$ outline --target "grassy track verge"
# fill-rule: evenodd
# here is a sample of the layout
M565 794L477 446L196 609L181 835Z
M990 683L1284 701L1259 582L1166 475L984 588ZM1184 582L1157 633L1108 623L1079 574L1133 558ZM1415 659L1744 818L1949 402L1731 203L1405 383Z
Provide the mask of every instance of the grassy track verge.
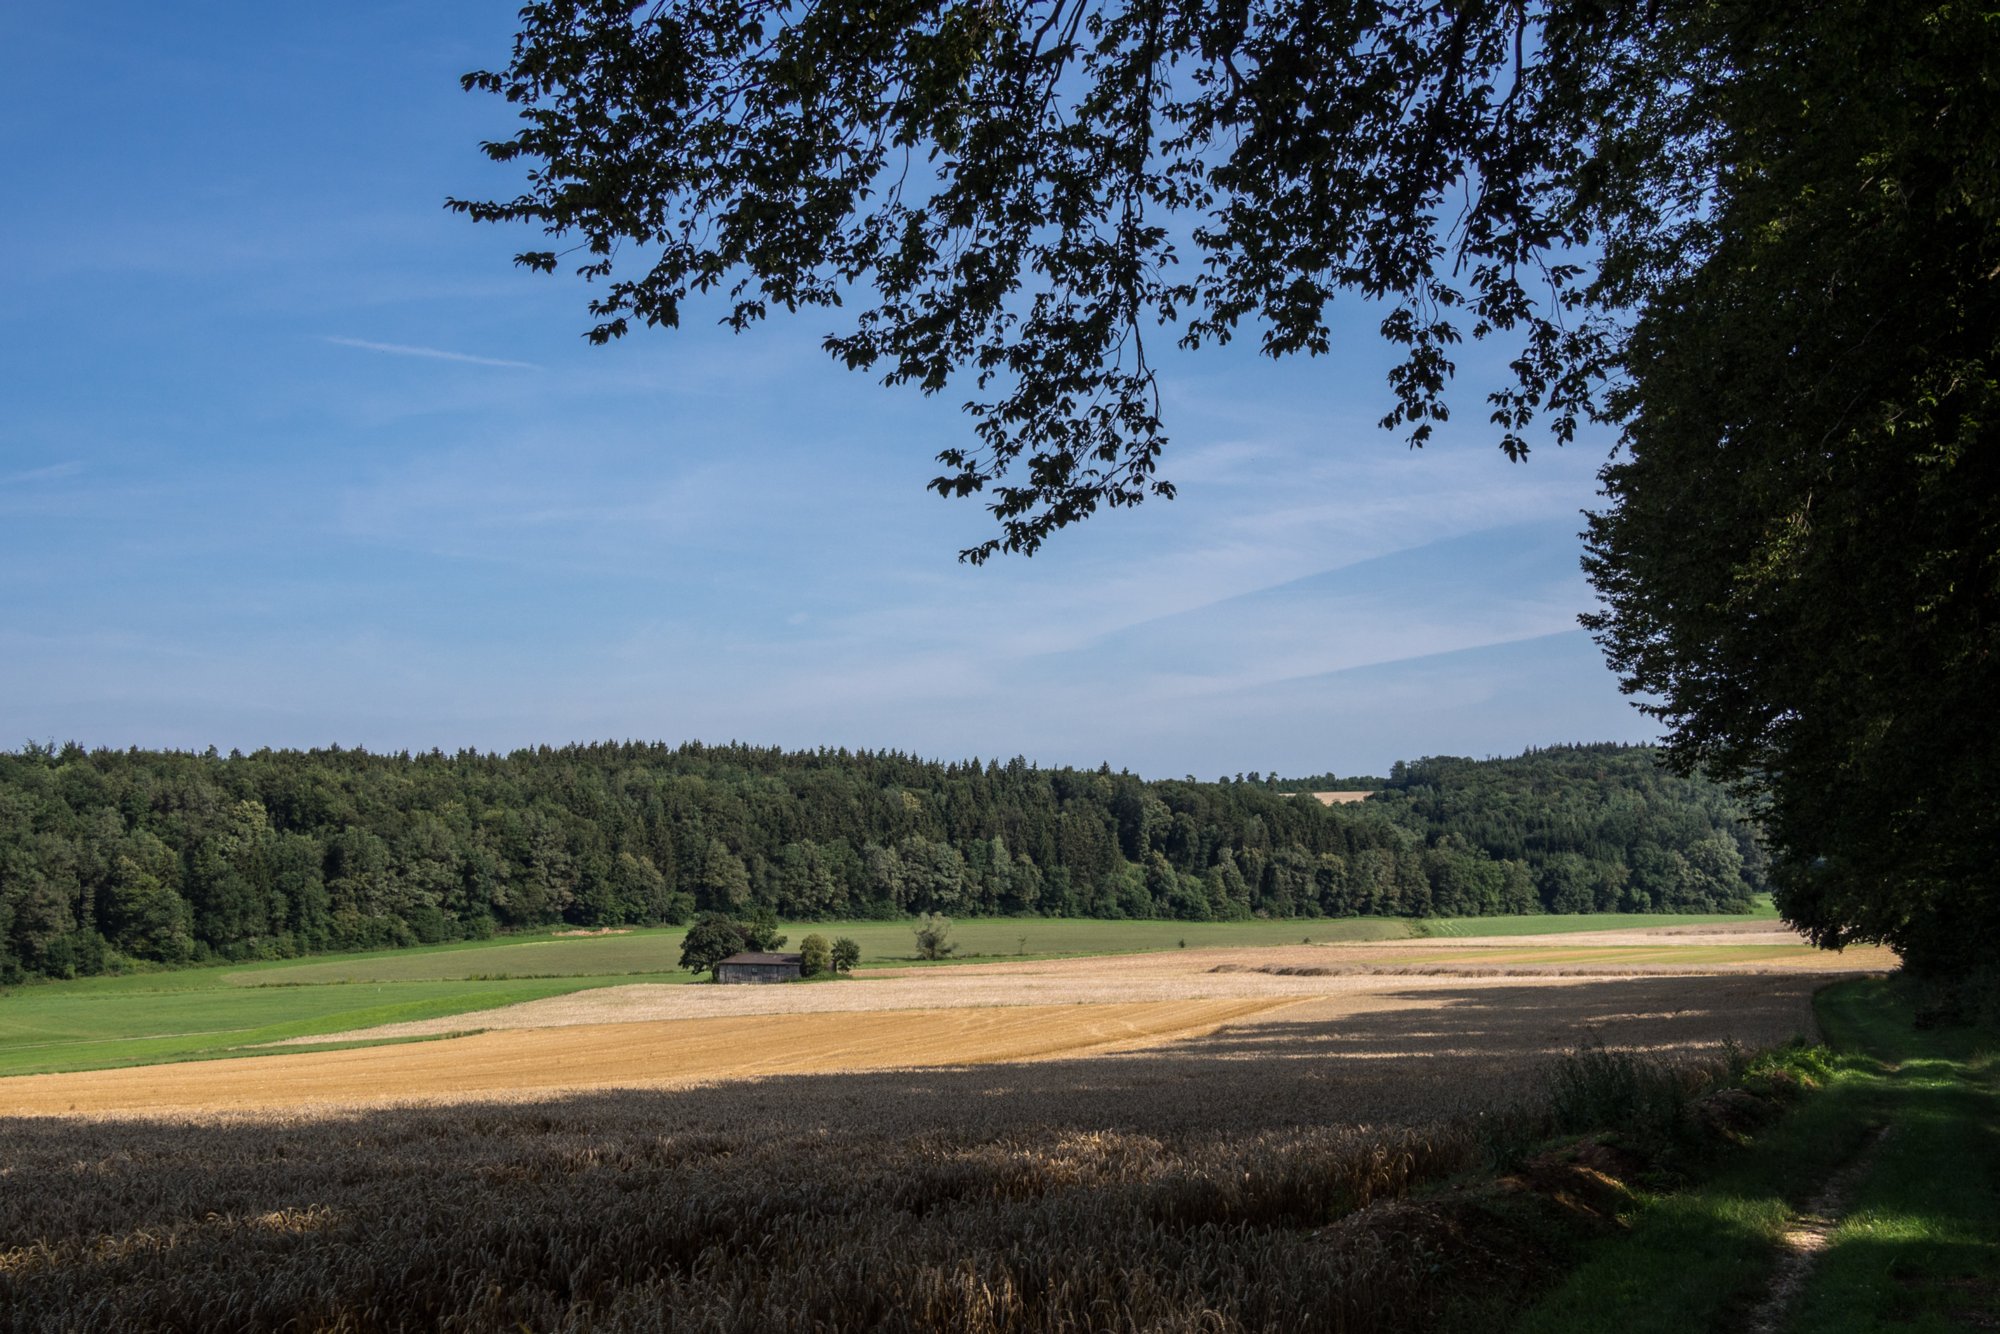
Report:
M1726 1156L1719 1171L1697 1187L1636 1194L1627 1232L1592 1244L1578 1268L1515 1325L1520 1334L1558 1334L1615 1329L1627 1334L1737 1328L1773 1311L1772 1279L1805 1206L1845 1167L1852 1173L1835 1223L1797 1290L1778 1304L1776 1329L1799 1331L1936 1331L1993 1328L2000 1306L2000 1036L1977 1029L1918 1031L1908 1004L1891 981L1863 980L1831 986L1818 997L1819 1019L1836 1056L1821 1089Z

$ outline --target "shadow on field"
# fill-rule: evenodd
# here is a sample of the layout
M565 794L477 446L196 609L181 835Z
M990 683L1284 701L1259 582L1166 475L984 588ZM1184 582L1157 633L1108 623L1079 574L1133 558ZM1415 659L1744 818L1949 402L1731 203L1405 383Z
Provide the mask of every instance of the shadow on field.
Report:
M1436 1298L1408 1247L1370 1239L1329 1247L1321 1229L1370 1202L1481 1162L1478 1138L1446 1119L1503 1106L1530 1092L1543 1058L1589 1039L1695 1053L1729 1036L1753 1045L1788 1038L1808 1015L1809 980L1634 978L1564 984L1410 990L1383 1009L1337 1017L1334 1002L1304 1002L1273 1017L1149 1051L1020 1064L870 1073L783 1076L698 1087L305 1115L259 1113L178 1119L0 1119L0 1302L19 1328L731 1329L1191 1327L1220 1311L1228 1328L1375 1328Z
M1813 1031L1809 996L1821 980L1705 976L1602 979L1558 985L1427 987L1385 995L1402 1008L1302 1019L1290 1017L1313 1008L1309 1002L1268 1021L1234 1026L1172 1049L1212 1058L1500 1058L1511 1062L1555 1055L1588 1041L1660 1051L1716 1045L1729 1038L1757 1046Z

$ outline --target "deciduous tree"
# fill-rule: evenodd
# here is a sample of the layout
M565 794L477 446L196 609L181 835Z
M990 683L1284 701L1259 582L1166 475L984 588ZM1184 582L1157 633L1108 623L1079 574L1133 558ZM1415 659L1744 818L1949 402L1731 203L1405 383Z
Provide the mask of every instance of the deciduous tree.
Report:
M1610 506L1590 520L1590 572L1608 607L1589 621L1642 706L1669 723L1669 758L1730 779L1758 802L1773 851L1777 903L1819 942L1887 941L1916 968L1955 973L2000 958L2000 484L2000 281L2000 27L1989 5L1848 0L1811 11L1744 6L1717 36L1710 199L1680 230L1703 261L1651 273L1633 256L1623 277L1646 299L1632 333L1624 451L1603 474Z
M1033 550L1066 523L1173 491L1158 469L1166 439L1152 351L1161 337L1195 348L1248 334L1271 356L1334 351L1328 306L1343 291L1376 300L1383 334L1401 350L1383 422L1419 444L1442 418L1460 341L1505 335L1517 354L1488 405L1498 443L1519 458L1538 415L1564 440L1591 414L1621 425L1623 452L1604 475L1609 507L1591 520L1589 569L1607 608L1589 621L1627 685L1668 723L1675 761L1726 777L1763 802L1782 908L1821 941L1887 940L1918 965L1954 969L2000 950L2000 736L1991 720L2000 690L2000 453L1994 446L2000 44L1990 6L1953 0L1845 0L1814 6L1733 0L1491 0L1393 5L1255 0L1195 7L1150 0L992 0L794 7L763 0L550 0L527 7L510 63L464 80L517 106L523 127L486 151L529 170L518 198L452 202L475 219L538 225L554 244L519 256L532 269L572 266L594 286L589 337L608 342L637 324L673 325L705 293L738 330L781 308L853 309L825 345L843 363L935 394L962 383L974 437L941 450L940 494L985 496L999 530L964 556ZM1370 889L1415 912L1432 894L1405 857ZM1146 897L1113 863L1095 881L1131 907ZM1125 859L1143 861L1142 831L1120 811ZM1246 839L1242 865L1262 887L1265 849ZM1598 877L1611 897L1651 892L1643 882Z
M917 957L926 960L942 959L953 953L956 947L948 938L953 922L948 916L927 912L920 916L913 928Z
M737 924L724 915L716 913L703 913L689 928L683 940L679 963L682 969L696 973L712 971L716 963L746 948L744 933Z

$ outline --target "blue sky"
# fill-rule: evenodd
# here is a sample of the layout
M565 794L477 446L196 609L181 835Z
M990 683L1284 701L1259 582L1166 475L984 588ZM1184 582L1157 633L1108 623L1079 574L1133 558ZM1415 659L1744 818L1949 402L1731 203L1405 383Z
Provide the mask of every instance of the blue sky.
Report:
M1470 353L1458 421L1421 453L1377 429L1387 358L1356 307L1336 357L1274 365L1237 349L1168 359L1164 389L1179 500L1097 518L1037 555L969 569L954 554L988 532L983 510L926 494L936 450L968 437L953 396L930 400L839 370L817 349L825 318L778 322L736 338L705 323L590 349L580 286L510 267L527 234L475 227L442 211L445 195L509 194L519 182L475 151L511 129L504 104L458 91L458 73L505 60L515 4L188 4L0 8L0 151L10 166L0 293L0 739L183 747L335 744L445 749L622 737L881 747L1129 767L1153 775L1381 770L1399 756L1506 753L1532 743L1652 737L1574 619L1591 604L1575 538L1607 445L1601 438L1508 464L1479 424L1478 377L1494 358Z

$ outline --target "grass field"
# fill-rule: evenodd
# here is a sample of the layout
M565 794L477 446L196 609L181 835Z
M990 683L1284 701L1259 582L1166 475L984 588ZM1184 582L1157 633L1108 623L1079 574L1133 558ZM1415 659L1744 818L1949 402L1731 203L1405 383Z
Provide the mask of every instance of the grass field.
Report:
M656 927L603 936L542 935L220 969L232 986L261 986L353 982L645 975L654 980L687 976L676 971L683 930ZM1397 918L1317 919L1223 923L1002 918L961 920L951 930L955 961L994 957L1048 958L1084 954L1116 954L1189 947L1395 940L1411 936L1410 922ZM787 948L795 948L806 933L852 937L862 949L862 967L915 963L912 928L905 922L860 921L786 924Z
M444 1016L562 994L587 986L628 980L585 978L472 983L440 981L270 987L236 987L210 969L197 974L153 975L26 987L0 998L0 1075L101 1068L193 1059L289 1038ZM168 978L182 985L152 986ZM199 977L207 986L183 985Z
M286 1039L341 1033L384 1024L440 1018L599 987L639 982L676 985L693 980L676 968L682 931L654 928L615 935L515 937L416 949L40 983L0 992L0 1076L200 1059ZM990 919L959 921L952 930L959 962L1118 954L1190 948L1410 939L1412 927L1405 919L1363 918L1204 923L1067 919ZM1536 934L1571 929L1577 924L1626 928L1746 919L1669 916L1534 917L1441 920L1425 924L1451 936ZM809 931L855 937L863 950L863 969L913 963L911 929L900 921L787 925L792 945Z
M1541 914L1501 917L1417 918L1413 924L1416 935L1442 937L1476 937L1551 934L1629 929L1638 926L1675 926L1712 925L1777 920L1777 913L1768 894L1758 898L1748 914L1623 914L1615 913Z

